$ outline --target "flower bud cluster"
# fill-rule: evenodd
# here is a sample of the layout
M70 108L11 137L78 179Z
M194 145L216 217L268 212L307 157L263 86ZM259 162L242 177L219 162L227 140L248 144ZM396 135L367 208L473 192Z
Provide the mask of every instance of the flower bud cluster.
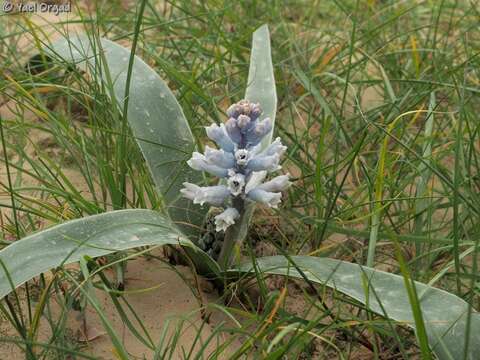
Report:
M245 100L241 101L229 107L227 111L228 119L225 124L218 125L214 124L206 127L207 136L217 144L218 149L206 146L204 154L194 152L191 159L187 163L193 169L207 172L215 176L226 179L226 184L222 185L202 187L185 182L181 193L196 204L208 203L215 206L221 206L225 208L223 212L215 217L216 231L224 231L238 219L242 210L233 206L234 199L262 203L275 209L281 201L281 191L285 190L290 184L288 175L279 175L268 181L264 182L268 173L274 172L280 169L280 159L287 147L282 144L280 138L276 138L267 148L261 150L261 140L272 131L272 121L268 118L260 120L262 111L259 105Z

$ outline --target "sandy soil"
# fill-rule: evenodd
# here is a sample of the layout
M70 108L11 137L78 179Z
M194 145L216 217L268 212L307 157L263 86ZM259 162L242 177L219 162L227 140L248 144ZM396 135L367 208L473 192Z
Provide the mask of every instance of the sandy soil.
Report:
M174 352L174 358L182 359L182 347L188 353L198 332L198 328L202 322L200 311L200 304L192 292L193 280L189 269L182 266L176 266L175 271L157 260L142 257L129 261L126 276L126 291L133 292L124 297L135 311L155 343L159 341L166 324L170 320L167 340L173 334L175 326L181 320L185 320L178 343ZM68 314L68 333L71 338L72 342L77 342L82 352L92 355L101 359L116 359L111 341L105 331L101 320L92 306L88 306L86 312L88 335L84 333L80 312L72 311ZM137 339L122 321L108 294L103 291L97 290L95 292L102 309L126 348L132 359L151 359L154 353ZM1 359L24 359L25 355L19 348L11 344L0 344ZM199 349L203 343L212 333L211 329L217 323L215 314L211 319L211 324L205 326L201 332L201 340L194 349ZM39 342L47 341L52 332L44 318L40 328ZM16 336L15 332L4 323L0 328L1 336ZM204 301L216 301L216 296L212 293L203 292ZM52 313L57 317L60 313L60 307L52 301ZM213 352L216 341L207 345L207 353ZM223 343L226 339L219 336L218 340ZM130 316L132 323L136 324L134 317ZM148 289L140 293L141 289ZM91 341L84 341L89 337Z

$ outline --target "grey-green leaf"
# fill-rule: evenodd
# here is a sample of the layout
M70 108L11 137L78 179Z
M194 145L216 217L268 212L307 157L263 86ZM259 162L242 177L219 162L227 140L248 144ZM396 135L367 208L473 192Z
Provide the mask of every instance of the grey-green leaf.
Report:
M275 81L271 54L270 37L268 27L265 23L253 33L250 63L247 86L245 97L248 101L260 103L263 110L262 119L269 117L275 124L275 119L277 104L277 99ZM274 129L272 129L271 133L263 140L262 145L264 147L271 143Z
M142 246L155 245L178 244L189 248L213 272L219 271L216 263L212 260L181 233L169 219L154 211L141 209L131 209L110 212L70 221L28 236L8 246L0 251L0 300L15 288L36 276L53 268L78 261L83 256L97 257L120 251Z
M365 305L368 298L368 307L371 311L414 328L414 318L407 292L404 286L404 280L401 276L365 267L355 264L333 259L304 256L291 256L292 260L312 282L324 284L355 299ZM465 340L467 336L467 320L469 315L468 304L460 298L448 292L415 281L416 288L420 298L420 304L431 347L439 359L464 359L465 345ZM278 256L258 258L258 266L262 272L270 274L290 275L298 278L302 276L296 271L285 257ZM466 359L477 360L480 353L480 315L475 312L470 314L470 338ZM244 264L239 268L242 272L253 271L251 264ZM369 285L366 293L364 285L366 280Z
M164 200L169 214L173 221L180 225L186 234L196 234L204 219L206 210L181 197L179 193L183 182L201 183L203 179L201 173L192 170L186 163L195 148L195 142L189 125L180 106L175 97L166 84L152 68L135 55L130 83L129 102L127 119L150 170L153 179ZM122 109L127 81L127 73L131 51L107 39L100 39L99 44L91 45L92 39L83 36L60 40L47 51L53 56L69 63L79 64L88 60L91 69L98 68L102 63L102 72L107 68L113 83L115 97ZM102 74L102 81L106 81L107 76ZM101 62L102 57L106 62Z

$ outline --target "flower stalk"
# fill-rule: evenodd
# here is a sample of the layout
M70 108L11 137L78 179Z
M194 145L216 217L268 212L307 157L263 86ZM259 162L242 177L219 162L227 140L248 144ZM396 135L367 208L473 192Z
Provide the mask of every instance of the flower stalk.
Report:
M244 200L239 197L237 197L232 200L234 208L238 211L239 217L235 223L227 228L221 250L218 257L217 261L221 269L228 269L232 261L234 253L235 245L237 243L237 239L243 239L242 232L246 232L247 228L247 224L243 223L248 219L247 213L245 208L245 204Z

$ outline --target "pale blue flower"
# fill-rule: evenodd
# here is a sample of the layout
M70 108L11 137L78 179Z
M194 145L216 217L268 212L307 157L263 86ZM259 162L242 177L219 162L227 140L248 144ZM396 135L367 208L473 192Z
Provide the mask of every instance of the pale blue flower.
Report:
M240 129L237 125L237 120L234 118L230 118L225 124L225 128L227 133L232 140L234 142L237 144L241 143L242 139L242 134Z
M222 205L225 201L230 195L230 191L228 187L223 185L203 187L198 186L192 183L184 182L184 189L180 190L184 197L192 200L194 204L198 204L202 205L205 203L209 203L213 205Z
M250 128L246 135L246 140L247 146L254 146L260 143L263 138L272 130L273 124L271 118L266 118L260 122L256 122L255 125Z
M237 209L230 207L227 208L220 214L216 216L215 217L216 232L224 231L230 226L234 224L236 219L239 218L240 215Z
M280 137L277 137L265 150L261 152L261 155L269 156L274 154L278 154L281 157L284 153L286 151L287 147L282 144Z
M245 187L245 192L247 195L250 191L258 186L263 182L267 175L267 171L260 171L258 172L252 172L249 177L247 183Z
M246 167L249 170L254 171L258 171L265 170L269 172L272 172L280 169L281 167L279 164L280 157L277 153L272 155L266 156L259 155L255 156L248 161Z
M279 203L281 202L281 193L277 192L270 192L260 189L258 187L253 189L248 192L247 197L251 200L262 203L268 206L273 208L277 208Z
M222 149L229 152L233 152L235 148L235 144L226 132L224 124L219 125L213 124L205 128L208 137L212 140Z
M194 152L191 159L186 162L192 169L200 171L205 171L215 176L222 177L222 178L228 176L228 169L209 163L204 155L198 152Z
M285 190L292 184L289 180L289 175L287 174L285 175L281 175L276 177L269 181L259 185L256 188L270 192L280 192Z
M234 167L236 162L235 157L232 153L223 150L219 150L206 146L205 149L205 156L204 154L206 160L209 164L218 166L226 169L230 169Z

